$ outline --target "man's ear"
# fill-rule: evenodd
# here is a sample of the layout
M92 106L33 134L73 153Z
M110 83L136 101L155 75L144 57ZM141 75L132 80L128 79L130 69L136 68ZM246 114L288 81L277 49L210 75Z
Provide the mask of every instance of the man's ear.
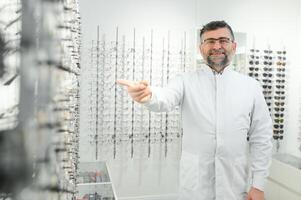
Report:
M232 48L234 51L235 52L236 52L237 44L234 40L232 43Z

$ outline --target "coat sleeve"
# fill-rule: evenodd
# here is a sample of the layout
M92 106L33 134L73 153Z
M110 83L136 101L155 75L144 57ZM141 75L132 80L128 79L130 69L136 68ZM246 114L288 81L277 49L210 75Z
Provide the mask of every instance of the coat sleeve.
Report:
M151 87L152 92L152 96L150 101L144 104L149 110L157 112L167 112L173 110L174 108L182 103L184 92L183 75L178 75L170 81L167 86L163 88L161 87Z
M264 191L265 182L269 174L269 168L271 163L272 151L272 137L273 131L272 124L272 120L266 103L262 91L262 87L258 84L255 89L255 95L252 113L251 118L251 125L249 133L250 149L250 158L251 182L251 186L260 190Z

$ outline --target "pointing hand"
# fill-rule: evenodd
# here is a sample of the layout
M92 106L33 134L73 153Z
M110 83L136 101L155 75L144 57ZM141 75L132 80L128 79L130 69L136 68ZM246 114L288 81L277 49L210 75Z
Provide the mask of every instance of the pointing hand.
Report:
M148 102L151 98L152 93L149 85L147 81L144 80L139 82L134 82L127 80L122 79L118 79L117 82L119 85L126 86L129 94L135 102L142 103Z

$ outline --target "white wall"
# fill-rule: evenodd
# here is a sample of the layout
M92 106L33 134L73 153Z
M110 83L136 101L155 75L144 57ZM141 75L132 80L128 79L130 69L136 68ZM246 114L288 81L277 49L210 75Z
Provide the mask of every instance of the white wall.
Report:
M104 0L81 0L80 5L82 17L83 31L83 53L84 55L90 41L95 38L96 32L96 25L100 25L102 30L113 31L117 25L124 32L131 32L135 26L143 35L143 31L149 31L151 28L164 32L170 29L195 29L211 20L225 20L233 27L234 31L247 33L248 45L250 48L255 43L257 48L266 48L269 43L273 49L280 49L285 47L288 52L287 57L289 61L288 70L288 90L287 94L288 100L288 106L286 110L285 139L281 143L280 151L290 153L295 155L301 157L301 153L298 150L297 137L300 125L299 120L301 81L299 81L301 73L301 65L299 57L301 40L300 38L301 32L301 6L299 0L288 0L284 1L266 0L254 0L250 1L242 0L226 0L222 1L202 0L133 0L112 0L108 1ZM128 163L123 163L125 169L123 172L127 178L123 180L123 184L118 183L119 194L122 196L128 196L146 194L171 193L176 191L175 182L169 185L164 179L162 187L153 187L146 184L144 188L138 185L138 190L133 189L138 184L136 171L139 167L138 161L133 161ZM89 160L93 157L89 157L93 150L85 134L85 124L81 124L81 160ZM113 175L115 179L119 177L122 169L118 162L111 162L110 164ZM170 169L168 176L177 176L177 167L171 164L169 167L163 169L164 171ZM150 161L144 161L148 166L148 171L157 170L157 163ZM145 180L156 182L156 179L153 173L149 173L149 177L144 176ZM85 58L83 58L83 69L87 64ZM125 180L131 180L128 185ZM86 85L82 82L83 88ZM82 101L82 106L86 103ZM132 181L130 177L135 177Z

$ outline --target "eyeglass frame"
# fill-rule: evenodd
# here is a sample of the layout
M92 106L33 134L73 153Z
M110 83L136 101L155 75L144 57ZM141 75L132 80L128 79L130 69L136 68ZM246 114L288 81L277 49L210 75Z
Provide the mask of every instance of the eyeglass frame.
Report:
M218 38L210 38L204 39L201 43L202 45L213 46L214 46L217 41L218 41L221 46L225 46L229 44L234 42L235 41L230 38L226 37L220 37Z

